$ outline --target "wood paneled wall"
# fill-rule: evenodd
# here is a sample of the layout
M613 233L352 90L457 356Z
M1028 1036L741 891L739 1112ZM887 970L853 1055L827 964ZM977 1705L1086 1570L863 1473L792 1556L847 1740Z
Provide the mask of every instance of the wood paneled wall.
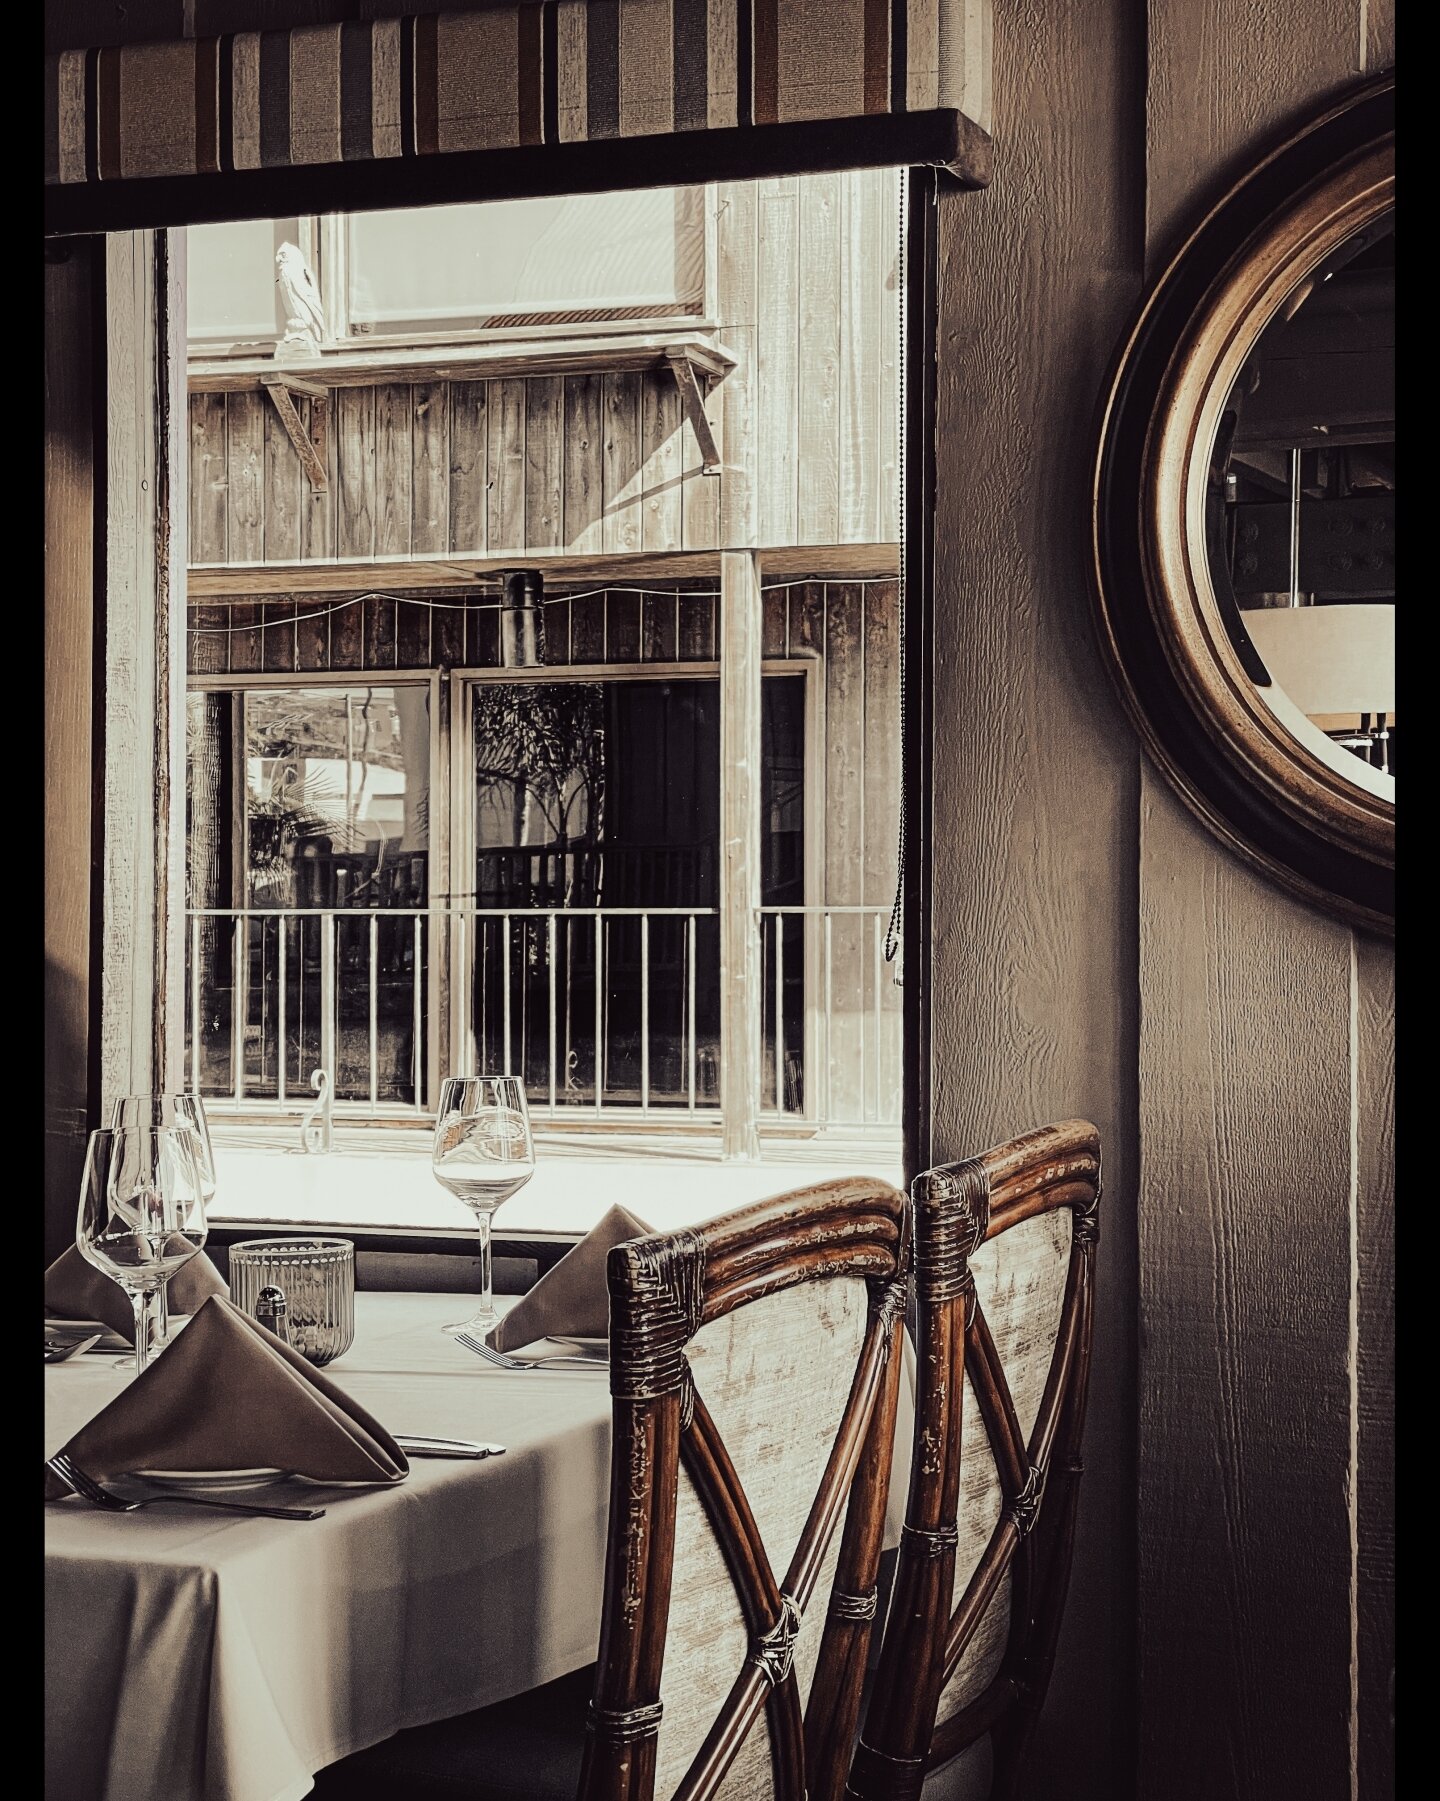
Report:
M994 19L996 180L986 193L942 198L936 669L933 1132L936 1157L961 1155L1039 1120L1080 1112L1101 1125L1107 1163L1095 1362L1075 1579L1026 1793L1075 1801L1343 1801L1391 1792L1393 1398L1392 965L1390 950L1308 911L1236 862L1193 821L1141 757L1098 658L1087 609L1088 468L1106 366L1146 279L1273 128L1392 57L1391 10L1353 0L1294 0L1261 10L1236 0L1189 7L1119 0L1072 0Z
M191 395L190 562L204 565L445 554L507 555L542 549L576 555L769 546L896 542L898 538L898 174L881 170L713 187L718 336L739 360L707 402L725 462L723 474L708 477L669 370L381 385L338 389L331 405L328 492L313 494L271 401L258 391ZM310 402L297 402L308 429Z

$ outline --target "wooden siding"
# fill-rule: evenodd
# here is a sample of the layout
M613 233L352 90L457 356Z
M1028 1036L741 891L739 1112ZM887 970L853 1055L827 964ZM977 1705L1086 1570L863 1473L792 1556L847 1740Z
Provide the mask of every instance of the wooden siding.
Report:
M272 402L261 392L191 394L190 564L204 566L453 554L523 556L530 551L603 554L898 541L898 174L870 171L713 187L717 337L739 360L706 402L725 462L720 476L703 476L699 448L668 369L383 384L338 390L331 403L327 493L313 494ZM311 402L297 396L297 409L308 430Z

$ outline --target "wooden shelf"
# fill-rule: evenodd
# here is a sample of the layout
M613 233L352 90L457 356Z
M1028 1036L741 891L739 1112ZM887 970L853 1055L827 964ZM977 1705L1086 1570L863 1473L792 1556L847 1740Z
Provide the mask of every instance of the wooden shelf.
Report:
M191 361L187 382L191 393L252 391L267 381L293 381L299 391L410 382L480 379L661 369L676 359L688 363L702 383L718 381L735 365L737 358L711 335L690 330L682 332L516 339L422 348L387 347L359 350L350 344L306 358L267 355Z
M722 553L719 549L683 552L575 553L530 549L498 554L456 554L418 558L411 556L190 566L188 594L192 602L212 597L355 592L371 589L422 590L463 587L479 576L518 566L539 569L549 583L595 582L622 585L625 581L718 579ZM899 576L899 545L894 542L765 548L759 551L764 576L802 580L811 576L839 580Z

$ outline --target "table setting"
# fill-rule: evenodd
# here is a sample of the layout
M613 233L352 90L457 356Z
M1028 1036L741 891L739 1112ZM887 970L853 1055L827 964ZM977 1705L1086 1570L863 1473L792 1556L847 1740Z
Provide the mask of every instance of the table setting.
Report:
M512 1077L447 1079L434 1128L434 1174L474 1214L482 1249L479 1295L355 1291L353 1243L312 1234L231 1245L229 1285L203 1251L216 1171L205 1164L198 1099L174 1110L165 1096L94 1135L81 1187L76 1244L46 1272L46 1794L55 1801L301 1801L318 1769L394 1732L503 1700L581 1668L596 1656L607 1519L611 1420L605 1263L611 1247L649 1232L638 1215L616 1205L523 1297L493 1295L488 1243L493 1215L533 1172L534 1153L523 1089Z

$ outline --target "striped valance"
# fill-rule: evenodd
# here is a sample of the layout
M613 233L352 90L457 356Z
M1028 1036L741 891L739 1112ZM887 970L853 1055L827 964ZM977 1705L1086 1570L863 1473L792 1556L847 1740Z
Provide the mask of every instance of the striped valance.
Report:
M785 166L783 158L754 148L767 135L821 123L865 125L855 160L876 160L875 146L894 139L892 161L936 161L937 118L979 112L979 68L988 49L984 7L975 0L515 0L475 10L64 52L46 59L46 183L62 186L349 164L357 161L622 143L669 134L713 134L724 175ZM957 144L983 137L969 121Z

